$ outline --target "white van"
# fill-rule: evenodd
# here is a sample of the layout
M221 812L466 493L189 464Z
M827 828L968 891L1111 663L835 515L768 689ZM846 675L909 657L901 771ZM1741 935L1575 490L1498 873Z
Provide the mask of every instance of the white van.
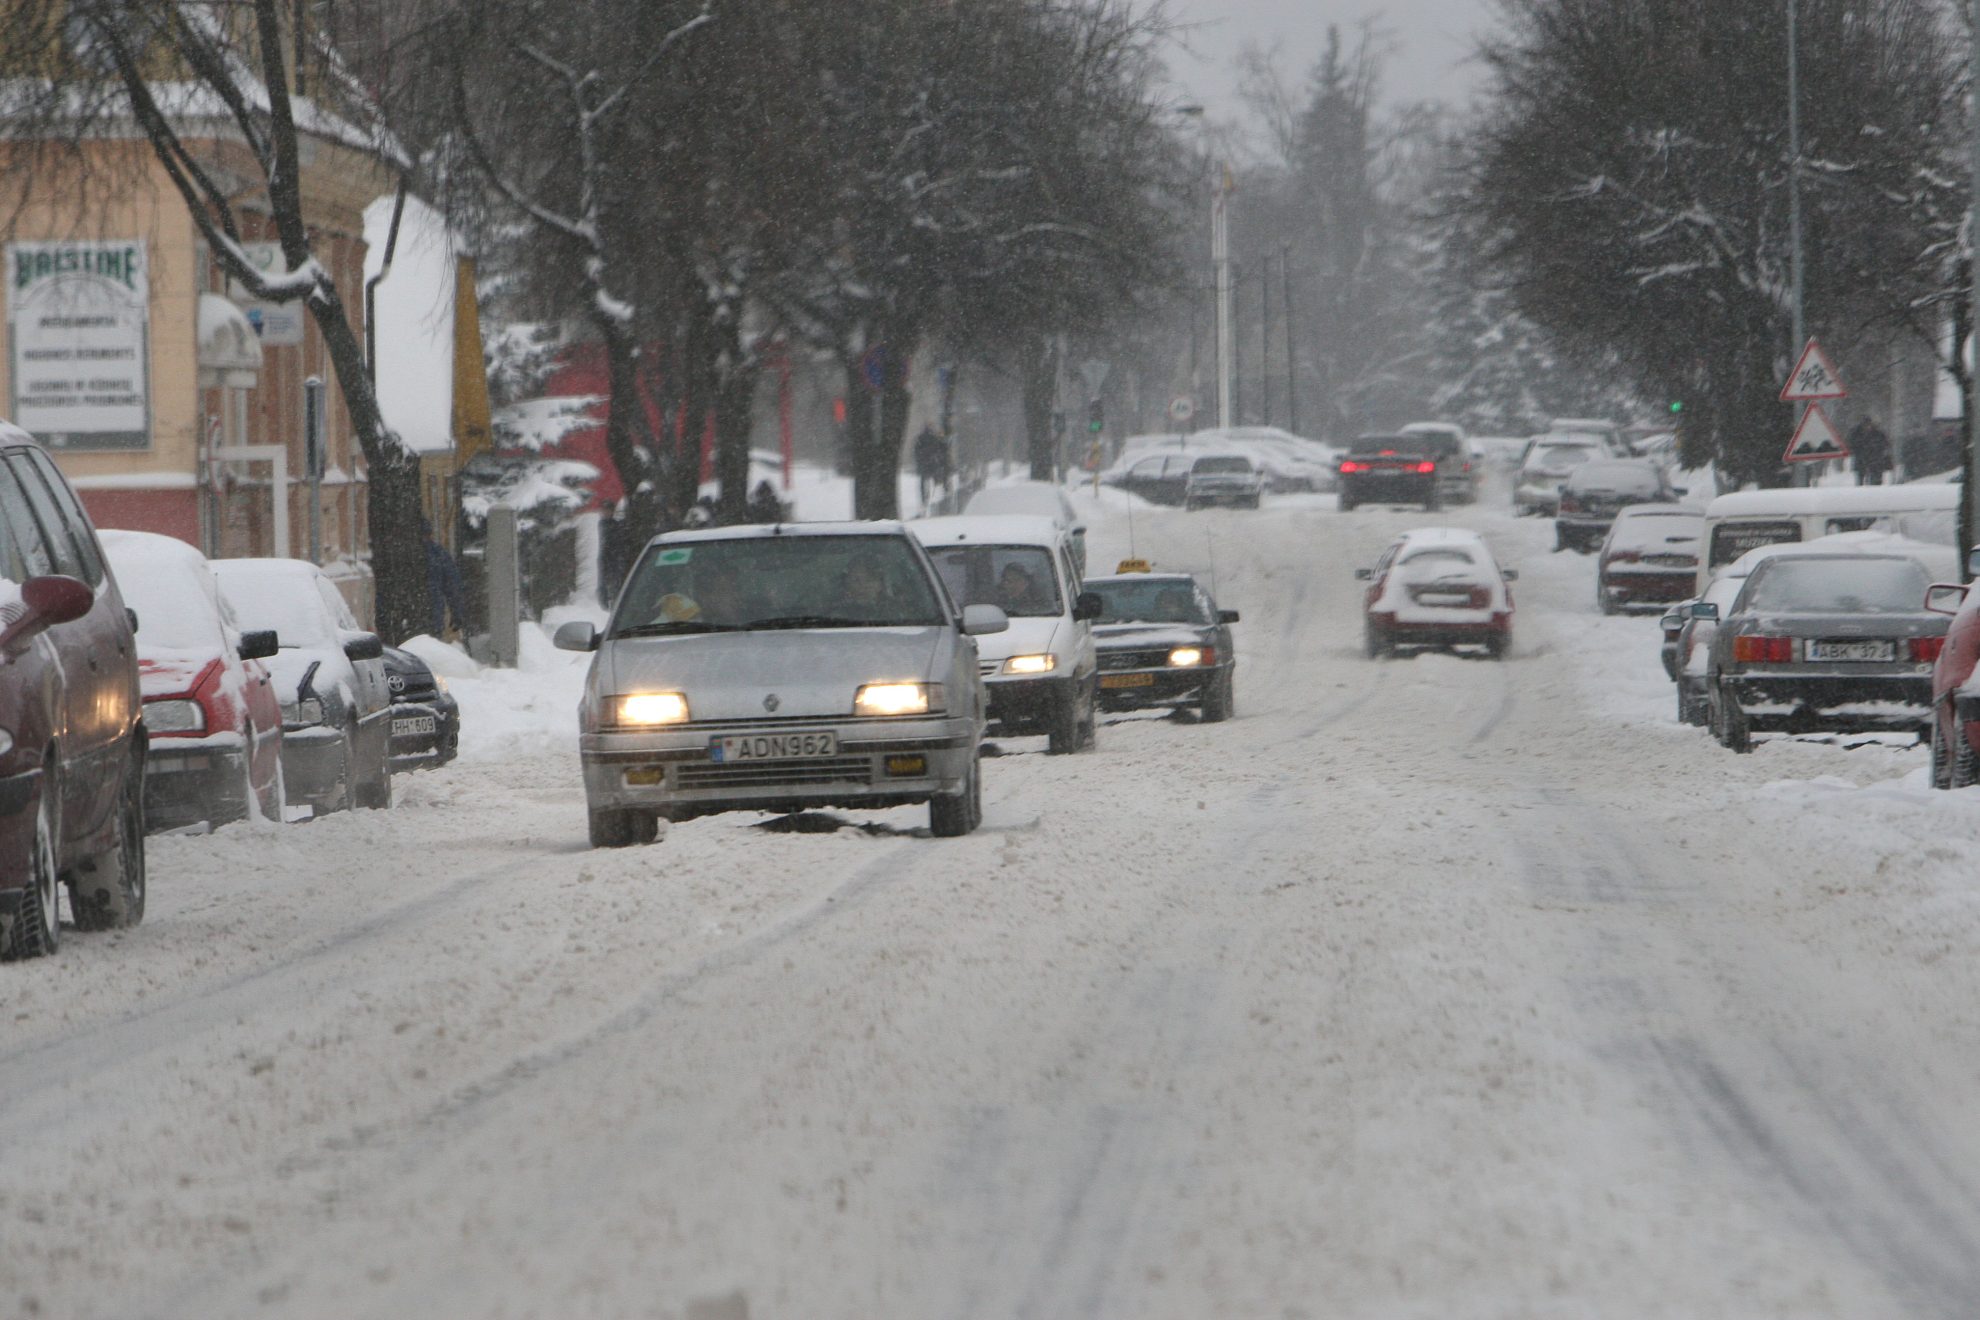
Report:
M997 604L1009 618L1008 631L978 639L978 654L989 701L988 718L1004 735L1047 734L1053 755L1077 751L1092 745L1097 718L1097 653L1091 625L1103 608L1099 596L1082 593L1071 532L1050 518L1018 516L958 516L924 519L907 524L928 552L957 606Z
M1876 531L1934 545L1956 546L1962 487L1951 484L1916 483L1889 486L1788 488L1737 492L1718 496L1707 505L1697 586L1700 596L1716 574L1750 550L1767 545L1804 542L1839 533Z

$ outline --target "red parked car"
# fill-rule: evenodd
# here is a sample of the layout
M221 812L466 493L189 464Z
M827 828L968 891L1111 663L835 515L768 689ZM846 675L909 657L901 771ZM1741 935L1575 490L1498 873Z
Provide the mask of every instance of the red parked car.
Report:
M1954 616L1934 667L1932 685L1931 762L1933 787L1948 789L1966 787L1980 782L1980 689L1971 685L1980 652L1980 594L1963 585L1933 585L1926 607Z
M281 768L282 712L264 660L277 653L280 638L272 631L241 632L219 590L209 562L198 550L175 538L134 531L103 531L100 538L127 603L136 615L144 722L150 737L146 787L147 816L154 831L207 822L217 825L246 818L252 806L265 819L281 821L284 807Z
M1682 505L1646 503L1625 507L1618 512L1601 547L1597 579L1598 606L1607 614L1652 607L1661 608L1696 595L1698 551L1705 521L1700 511Z
M0 959L30 958L53 952L60 941L60 886L67 881L72 920L80 931L135 925L143 915L146 889L143 800L144 743L134 640L125 607L81 503L50 459L25 432L0 421Z

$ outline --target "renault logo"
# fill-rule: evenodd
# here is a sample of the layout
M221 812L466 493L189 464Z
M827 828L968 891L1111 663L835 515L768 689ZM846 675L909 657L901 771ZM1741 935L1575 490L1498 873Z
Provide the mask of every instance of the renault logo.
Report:
M763 705L766 711L773 713L777 711L780 707L781 703L779 697L773 693L768 695L764 698Z

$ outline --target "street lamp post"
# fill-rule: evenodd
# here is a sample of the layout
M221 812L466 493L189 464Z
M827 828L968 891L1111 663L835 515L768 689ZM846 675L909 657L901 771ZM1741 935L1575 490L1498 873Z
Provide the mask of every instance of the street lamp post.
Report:
M1217 392L1217 412L1219 429L1228 429L1232 424L1233 396L1231 277L1229 225L1229 202L1232 181L1228 168L1223 168L1214 186L1212 222L1212 256L1215 275L1215 306L1218 373Z
M1968 227L1969 277L1972 282L1968 346L1969 433L1967 439L1969 448L1965 492L1968 508L1967 536L1980 539L1980 257L1975 256L1980 247L1980 103L1975 103L1969 127L1974 201ZM1980 0L1973 0L1971 52L1973 76L1980 79ZM1970 539L1962 548L1970 557L1974 548ZM1980 89L1980 81L1971 81L1969 86Z
M1801 136L1798 40L1798 0L1787 0L1787 55L1789 112L1791 279L1792 342L1789 355L1790 369L1806 345L1804 241L1802 195L1803 154ZM1798 464L1795 484L1813 484L1818 464ZM1795 408L1797 434L1808 405L1800 402Z

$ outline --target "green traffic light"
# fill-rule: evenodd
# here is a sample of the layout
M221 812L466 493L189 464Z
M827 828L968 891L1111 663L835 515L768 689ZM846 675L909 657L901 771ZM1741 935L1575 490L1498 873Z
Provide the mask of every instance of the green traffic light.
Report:
M1672 401L1669 406L1669 411L1673 414L1678 414L1683 411L1684 405L1681 401Z

